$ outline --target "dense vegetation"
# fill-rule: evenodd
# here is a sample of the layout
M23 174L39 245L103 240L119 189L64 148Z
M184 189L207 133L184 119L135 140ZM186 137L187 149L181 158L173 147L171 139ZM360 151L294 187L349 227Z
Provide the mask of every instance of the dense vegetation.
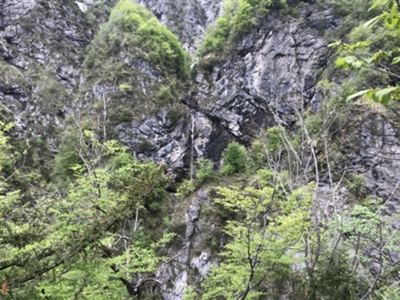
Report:
M358 88L362 87L364 90L350 96L348 100L364 95L366 99L372 100L387 105L391 99L396 99L400 98L400 87L398 83L400 78L397 64L400 63L400 44L399 40L400 24L399 10L398 3L393 0L387 1L379 1L374 2L370 10L376 8L383 12L367 22L353 29L349 35L349 39L352 44L343 43L341 40L329 46L337 47L348 56L337 59L336 66L358 71L355 83ZM381 21L384 22L384 26L379 27L373 26ZM383 11L386 7L389 11ZM383 89L378 87L387 86Z
M187 79L188 73L187 56L184 51L176 36L169 31L165 26L161 25L155 17L147 10L142 6L130 0L120 0L112 10L109 21L103 25L97 37L93 42L93 47L90 51L86 61L87 67L101 70L105 60L110 60L116 56L121 55L121 51L126 50L134 51L137 56L160 67L162 71L176 76L181 79ZM135 52L134 48L138 48Z
M24 196L8 182L11 177L29 180L28 174L22 174L15 161L9 158L15 150L7 146L6 132L10 126L2 125L3 129L0 136L1 204L1 246L0 273L4 298L13 299L124 299L133 290L141 285L138 277L136 282L131 281L133 274L154 271L161 257L157 257L154 251L157 244L149 241L140 225L140 215L153 203L168 181L162 167L158 167L153 163L141 163L127 153L127 149L112 140L100 143L93 132L86 130L79 130L78 144L69 151L60 152L55 167L67 169L71 180L62 182L62 186L54 186L49 183L41 186L31 185ZM159 241L158 244L169 241L171 233ZM68 159L75 154L78 158Z
M114 123L126 122L144 115L150 116L157 113L162 109L169 111L170 115L179 116L184 111L180 105L179 99L184 91L189 75L190 56L183 49L177 37L158 21L154 15L137 2L129 0L120 0L111 11L108 21L101 25L100 29L88 49L83 68L86 78L86 82L81 88L82 92L89 91L94 85L98 85L102 88L113 93L113 100L108 103L110 121ZM140 111L136 108L140 106Z

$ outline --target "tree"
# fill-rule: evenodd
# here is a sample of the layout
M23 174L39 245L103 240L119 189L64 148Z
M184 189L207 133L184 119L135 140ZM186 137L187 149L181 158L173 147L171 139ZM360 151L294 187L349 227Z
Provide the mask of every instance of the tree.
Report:
M335 215L333 228L337 229L340 236L340 240L343 246L349 249L348 256L351 262L351 274L363 280L367 283L361 295L360 299L364 300L370 299L372 295L378 298L383 294L390 291L393 285L397 286L400 279L399 273L400 267L396 258L400 250L399 244L400 240L399 226L384 218L382 214L385 207L375 200L371 200L364 205L356 205L350 212L339 215Z
M225 233L230 237L230 241L226 244L225 249L220 255L222 260L220 265L212 270L203 285L205 292L201 299L214 299L220 295L227 299L257 299L265 293L271 294L272 286L289 275L291 266L303 260L295 258L301 247L301 238L308 231L310 224L309 209L313 193L313 185L311 184L296 191L287 197L282 197L278 190L268 186L257 188L247 188L243 190L236 187L216 189L222 198L214 200L233 213L238 217L234 220L229 220L225 228Z
M221 175L231 175L229 174L244 172L247 167L247 153L245 148L241 145L236 142L231 142L228 146L224 151L222 155L223 157L223 166L221 170Z
M349 96L346 100L351 100L363 96L368 99L381 103L385 105L391 100L396 99L400 99L400 86L398 83L400 79L400 73L396 66L400 61L400 47L395 48L388 51L379 50L371 55L367 55L361 51L366 49L372 43L368 40L349 45L340 41L329 45L331 47L336 47L341 51L351 54L345 57L341 57L337 59L336 64L339 67L355 70L366 69L384 74L388 76L392 79L392 84L385 88L371 88L363 90ZM364 24L364 28L370 28L383 20L385 26L389 29L393 29L400 33L400 13L399 15L400 3L398 0L378 0L371 6L370 10L379 7L384 11L374 18Z
M170 239L172 235L167 235L157 243L151 241L142 234L140 214L146 203L155 197L157 190L164 187L167 181L163 167L157 167L153 162L141 163L128 154L126 148L113 141L100 142L92 132L79 127L78 132L80 148L76 151L83 162L70 166L74 178L65 195L59 193L49 185L29 201L24 200L18 190L14 190L7 184L4 170L7 163L7 137L0 133L0 173L2 181L0 200L1 213L0 218L0 281L5 299L120 299L126 296L137 294L146 282L158 280L146 274L153 272L161 258L156 256L155 248Z
M196 172L196 179L197 179L199 184L200 184L214 177L213 163L211 160L202 158L204 159L198 159L196 162L198 166L198 168Z

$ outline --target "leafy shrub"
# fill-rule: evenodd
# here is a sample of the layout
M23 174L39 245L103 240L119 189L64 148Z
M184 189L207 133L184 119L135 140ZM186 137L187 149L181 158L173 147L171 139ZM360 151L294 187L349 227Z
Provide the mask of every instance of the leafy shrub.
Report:
M120 0L111 12L109 21L102 26L93 43L98 55L96 56L90 51L85 63L86 68L91 68L96 65L96 60L100 61L112 59L120 52L122 48L142 48L140 52L141 58L149 61L161 67L166 73L175 75L181 79L187 79L189 72L189 68L188 59L177 37L158 21L156 17L141 5L131 0Z
M363 191L366 186L366 179L364 175L362 174L352 174L349 179L348 188L356 197L360 199L365 197L365 195L363 192Z
M165 70L174 70L177 75L182 79L188 78L188 69L186 65L186 57L177 37L164 26L160 24L154 16L140 26L137 32L139 41L145 48L148 52L149 57L151 61L159 64Z
M157 201L152 201L148 206L148 210L154 213L159 212L161 209L161 204Z
M192 180L185 180L178 186L177 190L177 194L180 196L186 196L193 192L195 188L194 189L194 184Z
M221 170L221 175L229 175L235 173L245 172L247 168L247 164L248 160L246 150L244 146L240 145L236 142L231 142L228 146L224 151L222 155L223 157L223 166Z
M198 159L197 161L198 167L197 174L196 172L196 177L200 184L207 180L212 179L214 176L213 164L211 160L207 159Z
M169 85L165 86L162 86L156 96L156 98L159 104L164 105L171 105L178 99L179 95L179 93L177 89L177 85L176 81L172 81Z

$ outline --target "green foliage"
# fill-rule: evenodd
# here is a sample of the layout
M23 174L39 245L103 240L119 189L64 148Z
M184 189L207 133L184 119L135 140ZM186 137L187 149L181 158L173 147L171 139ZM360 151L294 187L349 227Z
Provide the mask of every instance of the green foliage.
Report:
M364 291L360 295L369 290L369 293L380 295L388 294L392 293L392 280L393 272L399 269L398 265L392 261L391 254L400 250L399 246L400 234L397 227L392 225L391 221L382 217L384 206L380 205L379 201L370 199L370 202L365 205L356 205L351 211L335 215L331 225L331 230L339 231L343 247L350 249L347 254L352 263L353 268L352 273L362 280L368 282L368 288L358 283L358 288L362 287ZM377 271L370 267L372 263L376 263L380 266ZM379 288L371 283L379 276Z
M0 172L9 167L13 160L13 156L11 153L11 147L9 144L9 137L5 134L13 127L12 123L7 124L1 121L0 122ZM0 180L3 181L5 177L0 177Z
M268 141L267 146L267 151L272 154L273 153L278 153L283 151L284 147L284 140L288 138L288 136L286 132L282 127L278 126L269 127L266 133L266 140Z
M316 270L315 285L319 299L336 300L336 299L351 300L360 299L356 296L359 293L360 287L364 287L364 282L352 275L352 271L350 263L350 256L346 248L343 247L322 253L319 263L320 267Z
M183 180L179 185L177 189L177 195L182 196L187 196L192 193L195 189L195 188L194 184L192 180Z
M223 158L223 166L221 170L221 175L227 175L244 172L247 170L247 166L248 160L246 149L241 145L236 142L231 142L227 147L222 154Z
M148 206L149 211L150 211L155 213L161 211L161 206L160 202L156 201L152 201Z
M78 150L78 138L77 133L73 131L69 131L63 138L61 143L58 148L57 154L54 159L53 163L53 170L52 175L57 181L58 187L62 189L68 187L74 174L73 167L83 164L79 157Z
M38 188L32 201L24 201L19 191L13 190L4 181L9 149L5 135L1 131L0 138L0 175L1 181L0 212L0 282L3 287L3 299L41 299L45 298L58 299L121 299L129 296L126 284L135 274L153 272L161 258L156 256L155 249L161 245L144 239L139 230L139 214L148 202L151 209L155 209L154 203L162 196L167 179L163 167L158 167L153 163L141 163L127 153L126 149L114 141L99 142L93 132L79 128L78 133L81 137L80 142L59 152L58 167L68 167L68 172L57 173L53 176L69 176L70 186L63 194L52 192L45 192ZM161 242L168 242L173 236L167 235ZM10 126L3 126L6 131Z
M148 51L150 61L160 64L163 70L174 70L178 77L185 80L188 76L188 67L186 64L186 58L183 49L176 36L169 31L165 26L161 25L157 19L153 17L140 26L137 31L138 40L144 47L144 49Z
M178 85L177 81L172 81L169 85L165 86L162 86L156 96L157 102L162 105L167 106L171 105L176 102L179 98L179 92Z
M366 179L364 175L362 174L353 174L349 180L349 184L348 188L357 198L361 198L365 196L363 192L363 191L366 186Z
M252 145L251 158L255 168L260 169L264 168L267 164L268 160L278 157L284 154L287 155L288 147L288 143L290 143L292 147L297 147L297 141L291 138L282 126L274 126L269 128L265 132L261 132L256 140L255 139Z
M339 39L343 39L350 31L359 26L361 22L364 22L370 18L373 17L374 13L373 11L369 11L369 8L375 0L333 0L333 11L338 14L344 17L343 18L339 25L332 34L334 38Z
M309 209L312 197L313 186L309 185L293 192L288 198L275 199L276 194L273 187L264 187L260 189L249 188L241 189L236 187L226 188L219 188L218 193L223 197L215 200L215 201L231 211L242 217L238 220L228 220L225 230L226 234L233 239L227 243L224 251L220 254L222 261L219 266L212 269L202 286L205 290L202 299L215 299L222 296L226 299L258 299L266 293L266 289L275 282L289 275L290 271L290 265L299 262L295 257L294 253L299 246L298 242L309 226Z
M198 168L196 174L196 180L197 178L199 184L211 179L214 177L213 163L211 160L207 159L198 159L196 162L198 166Z
M388 77L381 79L381 82L373 82L374 86L351 95L346 99L349 101L362 96L366 99L381 103L385 105L392 99L400 99L400 88L397 82L400 77L399 72L395 65L400 61L400 49L399 45L400 29L400 17L398 3L393 0L378 0L371 6L371 10L379 6L383 7L383 13L365 23L362 28L356 28L349 37L355 41L365 37L369 40L364 41L358 41L357 43L348 45L339 41L330 45L330 47L336 47L341 51L349 55L347 56L338 58L336 62L337 67L354 70L360 70L363 68L369 70L378 71ZM380 21L384 21L385 27L374 32L370 29ZM389 83L388 87L382 89L375 86ZM372 51L380 50L372 54L367 48L372 45Z
M135 1L131 0L120 0L112 10L108 21L103 24L90 45L83 68L87 80L81 85L81 92L90 92L95 84L107 90L102 96L107 99L112 95L112 101L108 101L107 108L110 112L107 119L108 125L118 124L135 120L141 123L144 116L154 115L161 110L167 110L169 114L180 117L184 111L180 100L185 90L190 68L190 55L184 51L176 36L171 33L165 26L160 24L153 14ZM102 105L99 105L93 114L101 114ZM97 115L92 117L97 120Z
M176 76L180 79L185 80L188 76L188 66L187 56L184 51L176 36L169 31L165 26L161 25L153 15L141 5L131 0L120 0L111 12L109 20L106 24L102 25L100 32L93 41L94 49L90 50L85 62L86 68L101 68L104 63L103 60L109 60L119 55L121 51L126 52L130 47L137 48L137 58L141 58L147 60L160 67L165 73Z
M270 9L278 8L282 8L286 6L286 0L226 0L223 5L223 13L217 20L215 25L212 25L208 28L203 42L199 48L198 55L202 57L209 55L214 59L219 59L229 52L231 48L238 40L261 20Z

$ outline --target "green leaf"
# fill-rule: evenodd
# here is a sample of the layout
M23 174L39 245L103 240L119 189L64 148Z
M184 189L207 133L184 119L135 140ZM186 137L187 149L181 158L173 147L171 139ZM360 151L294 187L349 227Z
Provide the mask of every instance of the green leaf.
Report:
M344 58L346 59L345 60L347 64L351 65L358 60L357 59L355 56L348 56Z
M368 90L363 90L361 91L360 91L347 97L346 100L347 101L349 101L356 98L364 95L368 92L370 91Z
M380 57L381 57L382 52L380 51L375 53L374 53L372 57L372 61L377 62L378 62Z
M357 49L358 48L364 49L371 44L371 42L369 41L363 41L359 42L355 45L357 45Z
M362 67L363 63L363 62L359 60L357 61L356 61L352 63L352 67L355 69L360 69Z
M393 5L392 9L391 7L391 16L394 18L396 18L398 14L397 6L396 5Z
M394 64L396 64L400 62L400 55L399 57L395 57L392 62L392 66Z
M343 43L339 40L333 43L327 45L329 46L326 47L330 48L334 48L338 47Z
M399 88L400 87L389 87L391 88L387 88L377 91L373 97L373 99L375 102L379 102L385 105L390 101L390 97L391 93Z
M366 99L371 100L372 100L374 95L376 91L371 89L372 90L369 90L365 96Z
M370 11L379 5L383 3L382 2L385 0L376 0L378 1L374 2L374 4L370 7L368 11Z
M347 64L346 59L342 57L341 57L337 59L336 62L336 67L340 67L348 65Z
M382 15L378 16L370 20L365 23L364 23L363 27L366 28L370 28L374 26L374 25L380 21L381 17L381 16Z

